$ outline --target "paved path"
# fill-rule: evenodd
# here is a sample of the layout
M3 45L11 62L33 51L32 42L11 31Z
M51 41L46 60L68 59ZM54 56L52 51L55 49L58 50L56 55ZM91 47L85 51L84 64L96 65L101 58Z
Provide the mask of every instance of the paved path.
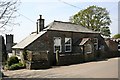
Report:
M52 68L44 70L29 70L25 69L10 71L3 71L5 75L6 75L13 78L118 78L118 58L111 58L113 59L109 59L104 61L90 62L82 64L78 64L66 66L62 66L54 68Z

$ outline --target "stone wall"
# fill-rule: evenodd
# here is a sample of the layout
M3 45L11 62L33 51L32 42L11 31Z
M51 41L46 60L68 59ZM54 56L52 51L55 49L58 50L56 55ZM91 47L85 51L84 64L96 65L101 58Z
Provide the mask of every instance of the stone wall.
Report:
M39 52L44 51L49 51L49 43L48 45L49 41L49 38L47 38L48 33L47 35L45 32L45 34L41 36L37 39L34 41L29 45L25 48L26 50L35 51L41 51Z
M52 66L53 65L55 64L55 59L54 46L53 48L54 43L53 38L56 37L61 37L62 52L59 54L70 54L67 52L65 52L65 38L67 37L68 38L72 38L72 49L71 54L76 53L82 53L79 45L83 38L98 38L98 43L99 41L98 46L99 47L101 45L105 45L104 41L104 40L100 35L100 34L86 33L72 32L58 31L48 31L47 34L48 34L48 38L49 42L48 47L50 49L48 49L50 53L50 55L51 59L50 57L51 61L50 61ZM105 50L107 50L106 46L105 46ZM80 58L83 59L84 61L84 58Z
M50 67L49 60L49 56L48 52L40 52L34 51L36 52L32 51L34 52L30 51L29 52L27 56L26 65L27 70L28 69L35 69L48 68Z
M57 64L55 65L66 65L73 64L80 63L84 61L84 57L82 53L73 53L75 54L71 53L69 54L59 54L59 59Z
M98 38L98 46L99 48L102 44L103 46L104 44L106 53L108 49L106 44L104 40L100 35L101 34L86 33L73 32L57 31L49 31L51 30L48 31L43 35L37 39L35 41L25 48L26 50L35 51L40 51L38 52L45 51L49 51L49 57L50 65L52 65L56 64L55 60L54 45L54 37L61 37L61 44L62 50L60 54L69 54L68 52L65 52L65 40L66 36L68 38L72 38L72 49L70 53L71 54L76 53L82 53L80 48L79 44L83 38ZM94 57L93 55L88 55L92 57L86 57L88 58L89 61L89 58ZM81 57L80 59L84 60L85 59ZM64 64L65 61L60 61ZM69 61L67 63L66 61L66 65L68 63L69 65ZM66 59L67 56L63 57ZM72 55L68 57L74 56ZM72 60L71 63L73 63ZM96 53L95 55L97 55ZM102 55L104 55L103 53ZM63 58L62 56L61 58ZM76 61L77 63L77 60Z
M115 41L109 39L105 41L109 49L109 51L118 51L118 43Z

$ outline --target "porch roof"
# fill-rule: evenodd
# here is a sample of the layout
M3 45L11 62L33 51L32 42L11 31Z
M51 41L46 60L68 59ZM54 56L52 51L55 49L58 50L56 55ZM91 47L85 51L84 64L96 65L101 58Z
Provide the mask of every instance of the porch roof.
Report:
M80 44L78 45L83 45L89 40L91 39L89 38L83 38Z

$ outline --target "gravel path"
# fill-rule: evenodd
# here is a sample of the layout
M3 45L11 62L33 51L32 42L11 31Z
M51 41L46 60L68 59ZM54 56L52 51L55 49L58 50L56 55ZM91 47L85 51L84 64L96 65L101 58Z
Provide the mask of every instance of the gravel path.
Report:
M5 75L10 77L11 78L118 78L118 58L111 58L113 59L109 59L105 61L90 62L82 64L78 64L66 66L61 66L48 69L42 70L43 69L39 70L29 70L25 69L10 71L3 71Z

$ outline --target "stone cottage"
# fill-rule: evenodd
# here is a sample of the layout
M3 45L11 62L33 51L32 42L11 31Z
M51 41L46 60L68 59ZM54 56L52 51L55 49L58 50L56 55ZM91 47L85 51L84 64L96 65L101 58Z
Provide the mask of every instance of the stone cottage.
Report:
M33 52L48 52L49 56L49 59L50 65L56 65L56 52L58 49L59 53L59 65L69 64L74 63L78 63L80 62L93 60L103 55L108 49L107 45L105 43L104 39L100 34L99 32L96 32L88 29L79 25L74 24L69 22L55 21L54 21L45 27L44 24L44 18L43 20L41 15L40 17L41 18L37 20L37 31L32 33L24 39L19 43L12 47L13 49L13 53L17 55L22 54L24 50L27 50ZM103 53L101 54L97 53L99 52Z

